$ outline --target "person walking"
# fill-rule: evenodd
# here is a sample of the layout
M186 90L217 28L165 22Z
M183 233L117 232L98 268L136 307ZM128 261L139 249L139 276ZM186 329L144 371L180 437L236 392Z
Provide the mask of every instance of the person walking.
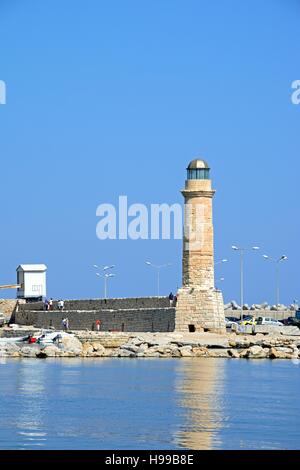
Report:
M48 305L48 310L53 310L53 299L51 298Z
M99 333L100 330L101 322L98 318L95 322L97 332L98 331Z
M174 305L173 304L174 296L172 292L170 292L169 296L170 306Z
M59 300L58 305L58 309L62 311L63 309L64 311L64 301L63 300Z

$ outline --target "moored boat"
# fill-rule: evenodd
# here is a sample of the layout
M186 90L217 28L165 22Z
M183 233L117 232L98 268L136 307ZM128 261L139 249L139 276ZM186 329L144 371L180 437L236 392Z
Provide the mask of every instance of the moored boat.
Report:
M25 335L27 336L18 337L4 338L0 338L0 344L4 343L17 343L28 342L30 335Z

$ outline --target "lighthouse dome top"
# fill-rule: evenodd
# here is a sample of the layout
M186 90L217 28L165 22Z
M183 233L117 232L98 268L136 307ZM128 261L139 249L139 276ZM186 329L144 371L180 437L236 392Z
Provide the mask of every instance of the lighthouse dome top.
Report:
M210 179L210 168L208 164L205 160L201 159L193 159L189 164L187 168L187 178L188 180L199 179Z
M188 169L210 169L208 164L205 160L201 159L195 159L191 161L188 166Z

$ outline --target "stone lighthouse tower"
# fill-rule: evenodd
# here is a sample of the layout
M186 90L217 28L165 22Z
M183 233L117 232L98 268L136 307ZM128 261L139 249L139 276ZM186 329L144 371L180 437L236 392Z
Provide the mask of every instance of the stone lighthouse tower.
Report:
M225 332L224 307L222 293L214 287L214 243L212 209L213 196L215 192L212 188L209 165L203 160L197 159L191 162L187 169L187 178L185 184L185 188L181 191L184 198L185 207L182 268L183 272L182 287L178 292L178 300L176 310L176 319L175 330L180 331L202 331Z

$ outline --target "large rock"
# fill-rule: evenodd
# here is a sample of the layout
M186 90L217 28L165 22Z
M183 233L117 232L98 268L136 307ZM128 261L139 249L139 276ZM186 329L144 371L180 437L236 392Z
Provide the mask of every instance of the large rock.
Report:
M248 349L248 353L246 357L256 359L262 359L267 357L269 352L269 351L267 348L265 349L260 346L252 346Z
M60 356L62 351L57 346L53 345L48 345L39 352L37 353L37 357L42 358L51 357L55 357Z
M218 358L227 358L228 356L228 350L226 349L221 349L217 348L219 349L209 349L208 351L208 355L209 357Z
M106 357L112 357L117 355L115 353L116 349L116 348L105 348L103 354L100 355Z
M93 346L94 353L93 354L94 357L101 357L105 355L106 351L106 350L101 343L97 342L94 342L90 344Z
M136 357L136 354L132 351L130 351L126 349L121 349L121 347L118 351L117 356L123 358L121 357L126 357L131 358Z
M157 352L156 348L150 348L143 353L144 357L159 357L160 355L158 351Z
M234 349L230 349L229 351L228 349L228 353L230 357L235 358L240 358L240 355L238 351Z
M296 344L291 344L290 347L292 350L292 352L298 355L299 355L300 352Z
M83 348L82 344L76 337L72 336L68 336L64 335L61 341L62 349L67 352L72 354L73 355L80 355L82 352Z
M249 353L249 350L248 349L244 349L240 351L239 352L239 357L242 358L247 358Z
M242 349L246 349L250 347L251 344L249 339L247 338L243 339L242 337L241 339L237 339L234 341L229 341L229 346L232 348Z
M290 347L289 347L279 346L281 347L276 347L276 350L282 352L286 354L292 354L294 351L294 349Z
M240 307L236 301L232 301L231 304L233 310L237 310L241 308Z
M171 344L173 344L178 347L186 347L184 346L193 347L198 347L200 345L198 341L194 342L192 339L188 341L180 340L172 341Z
M20 355L23 357L35 357L40 353L40 349L39 347L35 345L30 345L32 346L23 346L20 351Z
M183 357L191 357L193 355L192 352L192 346L191 346L187 345L189 346L184 346L179 348L180 355Z
M94 353L94 347L88 342L84 342L82 346L82 356L88 356Z
M138 337L134 336L133 338L132 336L128 342L128 344L132 344L136 346L140 346L141 344L145 343L145 339L141 337Z
M105 352L105 348L98 342L94 342L90 343L88 342L84 342L82 346L82 350L81 355L83 357L100 357L104 356Z
M178 348L173 348L175 349L171 349L171 357L181 357L181 353Z
M138 347L137 354L141 354L148 350L148 345L147 343L143 343Z
M21 356L20 352L16 351L12 353L10 357L17 358L17 357L21 357Z
M9 356L16 352L19 352L20 350L20 346L16 343L1 343L0 346L0 355L5 356ZM23 344L21 343L20 343L21 345Z
M203 357L208 356L208 349L205 347L193 347L192 350L192 355L195 357Z
M130 351L134 353L137 353L139 349L139 346L132 344L128 343L130 344L125 344L120 346L120 349L122 349Z
M298 353L292 352L287 353L282 350L272 347L269 352L269 357L272 359L293 359L298 357Z

